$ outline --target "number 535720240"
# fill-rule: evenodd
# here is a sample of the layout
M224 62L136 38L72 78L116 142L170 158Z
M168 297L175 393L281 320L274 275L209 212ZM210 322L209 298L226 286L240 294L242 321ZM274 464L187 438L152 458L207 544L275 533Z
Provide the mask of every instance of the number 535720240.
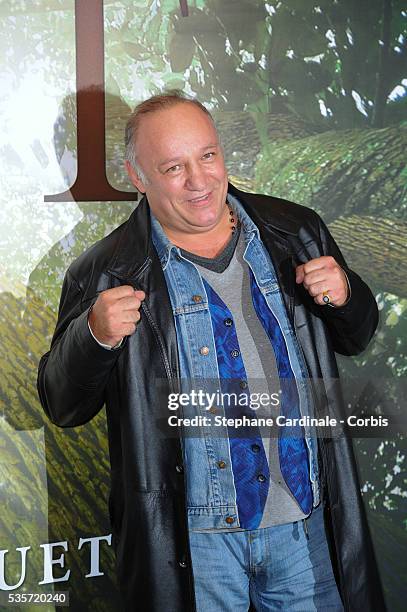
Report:
M0 602L13 606L13 605L30 604L37 604L52 603L64 606L69 606L69 591L59 591L61 592L49 593L22 592L6 593L3 592L3 598L4 602Z

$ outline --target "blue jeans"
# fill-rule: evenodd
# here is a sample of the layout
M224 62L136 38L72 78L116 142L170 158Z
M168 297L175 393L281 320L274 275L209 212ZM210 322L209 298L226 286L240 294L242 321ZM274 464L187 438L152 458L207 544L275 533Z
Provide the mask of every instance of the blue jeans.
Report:
M344 611L333 574L324 527L322 503L306 519L308 538L304 530L302 521L261 529L230 533L201 533L190 531L190 541L197 607L198 612L247 612L251 602L257 612L265 612L281 610L289 612Z

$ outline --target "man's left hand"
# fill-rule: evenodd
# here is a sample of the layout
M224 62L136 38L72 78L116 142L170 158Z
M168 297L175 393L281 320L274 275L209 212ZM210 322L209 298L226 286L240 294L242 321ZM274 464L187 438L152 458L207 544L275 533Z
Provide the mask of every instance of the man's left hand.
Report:
M348 298L348 285L345 273L341 267L332 256L323 256L309 261L296 267L296 284L302 283L307 292L314 298L314 302L319 305L326 305L323 299L324 294L329 296L329 301L334 307L339 307L345 304Z

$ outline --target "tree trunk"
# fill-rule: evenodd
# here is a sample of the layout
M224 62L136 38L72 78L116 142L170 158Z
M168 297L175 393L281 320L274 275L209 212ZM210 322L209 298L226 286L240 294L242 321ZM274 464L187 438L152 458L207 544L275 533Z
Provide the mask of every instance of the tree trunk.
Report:
M383 0L382 33L381 39L383 44L381 45L380 52L378 69L376 77L376 90L374 108L372 120L372 126L376 128L380 128L384 127L385 119L386 104L388 95L388 65L389 61L390 47L392 8L392 0Z

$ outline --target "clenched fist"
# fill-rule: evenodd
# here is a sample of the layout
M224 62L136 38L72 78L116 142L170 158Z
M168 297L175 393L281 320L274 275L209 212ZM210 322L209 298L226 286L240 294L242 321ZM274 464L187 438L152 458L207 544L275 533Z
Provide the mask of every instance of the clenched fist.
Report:
M317 304L324 305L324 293L328 295L330 303L336 307L344 305L348 299L348 285L347 278L343 270L332 256L320 256L296 267L296 283L302 283L304 287Z
M106 290L100 293L90 313L88 321L93 334L98 341L113 347L122 340L123 336L131 335L135 332L137 324L141 316L139 310L142 302L145 298L145 292L139 291L128 285L124 285L118 287Z

